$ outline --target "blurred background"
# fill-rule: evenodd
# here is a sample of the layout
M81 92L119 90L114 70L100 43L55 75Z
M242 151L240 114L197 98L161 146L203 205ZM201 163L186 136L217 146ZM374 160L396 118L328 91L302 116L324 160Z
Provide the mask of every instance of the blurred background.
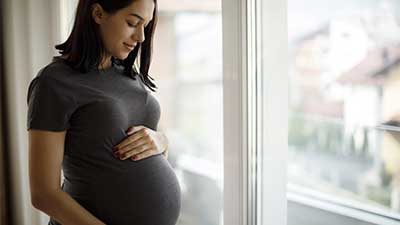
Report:
M288 0L289 69L290 84L289 128L288 191L350 208L358 209L372 214L376 214L399 221L400 217L400 2L395 0L354 0L348 1ZM308 214L301 215L301 210L292 210L289 203L288 224L324 224L328 217L322 218L314 217L311 222Z

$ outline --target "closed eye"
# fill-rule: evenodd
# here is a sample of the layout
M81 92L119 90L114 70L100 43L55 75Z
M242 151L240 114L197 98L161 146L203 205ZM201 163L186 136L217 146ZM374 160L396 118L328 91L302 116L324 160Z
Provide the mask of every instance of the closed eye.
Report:
M136 27L137 25L136 23L135 25L128 22L127 23L129 27Z

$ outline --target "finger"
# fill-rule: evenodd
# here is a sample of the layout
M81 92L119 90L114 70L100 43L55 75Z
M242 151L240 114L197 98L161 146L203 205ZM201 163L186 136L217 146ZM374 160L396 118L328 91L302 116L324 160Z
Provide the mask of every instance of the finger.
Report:
M145 145L142 145L134 149L130 149L132 150L126 152L121 155L120 154L120 159L123 160L124 160L133 156L137 154L139 154L150 149L148 145L147 147L146 143Z
M123 147L116 151L116 153L120 154L120 155L125 153L126 152L136 148L145 144L150 144L147 142L149 141L143 138L141 138Z
M133 126L129 128L126 132L129 136L130 135L136 132L137 131L138 131L145 128L144 126L140 125L138 126Z
M133 161L137 161L151 156L158 154L155 150L150 149L145 151L144 151L131 157L131 158Z
M135 134L136 135L132 135L126 138L121 142L113 147L113 151L115 152L118 151L128 145L140 139L141 137Z
M133 133L143 128L143 126L141 125L137 125L139 126L133 126L129 127L127 131L125 132L128 133Z
M145 130L141 130L126 138L121 142L114 147L115 151L116 151L133 142L147 135L147 132Z

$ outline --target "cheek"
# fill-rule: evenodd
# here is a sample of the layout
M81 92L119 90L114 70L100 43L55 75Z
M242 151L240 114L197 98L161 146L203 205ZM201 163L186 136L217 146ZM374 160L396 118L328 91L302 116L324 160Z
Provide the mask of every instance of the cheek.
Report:
M113 29L112 31L108 33L106 42L107 42L106 44L108 51L112 53L116 53L122 49L124 41L125 40L123 34L121 34L119 30Z
M122 59L126 58L129 52L124 44L124 42L133 42L130 40L134 31L128 27L121 23L111 23L107 25L108 30L104 29L105 34L104 36L106 40L105 41L105 45L107 49L108 52L112 55L118 58Z
M116 37L115 33L116 34L115 28L111 26L106 26L101 28L103 43L105 47L109 52L113 50L113 48L115 48Z
M131 33L130 35L129 29L127 29L123 27L114 27L110 33L110 38L112 41L112 45L115 47L121 48L121 45L123 48L123 43L125 42L129 42Z

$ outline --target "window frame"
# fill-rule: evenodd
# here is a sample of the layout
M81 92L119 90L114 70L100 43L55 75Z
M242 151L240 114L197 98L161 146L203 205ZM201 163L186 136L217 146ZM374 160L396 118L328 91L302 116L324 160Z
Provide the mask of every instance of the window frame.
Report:
M287 147L287 95L287 28L281 24L286 24L286 1L262 0L222 0L223 48L223 86L224 118L224 224L249 225L286 224L286 169Z

